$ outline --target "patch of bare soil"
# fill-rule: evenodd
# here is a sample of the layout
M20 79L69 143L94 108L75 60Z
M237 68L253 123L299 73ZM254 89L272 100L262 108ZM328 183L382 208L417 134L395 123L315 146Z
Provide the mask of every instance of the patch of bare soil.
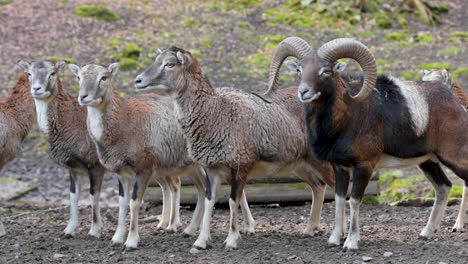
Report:
M340 247L329 248L326 242L332 228L334 211L334 203L329 203L324 206L322 218L322 231L314 237L305 237L301 233L309 212L309 206L271 207L253 207L252 212L257 224L256 232L253 236L243 235L237 251L226 251L223 247L223 242L227 235L229 218L229 211L225 209L215 209L212 227L212 248L195 254L188 253L195 240L193 237L184 237L180 233L167 233L156 231L156 223L140 223L140 244L136 251L123 253L118 249L110 247L109 243L116 225L108 217L104 217L104 232L99 240L88 240L86 236L90 222L90 208L81 209L81 227L76 238L70 239L63 239L59 237L66 225L68 213L66 208L56 208L48 211L48 207L18 206L9 206L6 211L1 213L8 234L0 239L0 263L7 263L363 263L363 256L372 258L371 263L468 263L468 233L452 233L447 229L453 225L458 206L449 207L440 230L428 241L419 240L418 235L428 219L430 208L424 207L392 207L384 205L375 206L363 205L361 215L361 235L360 250L352 252L342 252ZM181 212L184 225L188 224L192 211L183 208ZM160 213L162 208L158 207L142 213L142 217ZM107 214L117 217L117 209L111 209ZM383 255L387 252L393 253L388 258Z

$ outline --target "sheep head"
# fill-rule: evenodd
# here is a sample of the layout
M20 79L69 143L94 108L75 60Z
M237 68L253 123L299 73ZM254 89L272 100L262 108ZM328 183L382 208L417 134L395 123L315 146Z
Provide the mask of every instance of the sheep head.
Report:
M197 60L192 56L190 52L174 46L170 47L170 48L160 52L153 63L142 73L137 76L134 82L136 88L140 90L150 90L173 94L181 85L185 81L185 77L189 74L201 71Z
M100 107L111 100L113 93L113 79L117 74L119 67L119 63L113 63L106 67L95 64L88 64L81 68L74 64L70 64L69 67L70 71L79 79L79 95L78 102L83 106Z
M31 93L34 98L38 100L50 100L52 96L56 96L58 93L58 87L57 83L59 82L58 75L57 73L65 66L66 62L60 61L55 63L50 61L34 61L30 63L22 60L17 63L23 68L24 72L28 74L29 82L31 85Z

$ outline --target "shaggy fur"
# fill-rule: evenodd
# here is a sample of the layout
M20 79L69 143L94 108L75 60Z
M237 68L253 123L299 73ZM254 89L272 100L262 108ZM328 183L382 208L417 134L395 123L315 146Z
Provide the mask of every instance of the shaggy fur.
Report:
M271 175L294 171L307 182L320 197L314 195L313 217L309 221L311 229L317 228L325 183L334 186L334 178L330 165L316 160L308 153L306 127L303 119L304 113L303 106L296 100L294 90L290 89L282 90L279 94L279 103L268 104L258 97L238 90L226 88L215 90L205 78L197 61L188 51L172 47L158 56L154 64L137 78L137 88L154 88L170 93L175 100L177 119L186 137L192 159L206 168L208 173L207 185L207 194L205 202L205 216L200 235L194 245L197 248L206 248L209 237L209 224L216 193L216 186L220 177L226 178L231 185L231 195L230 199L231 215L230 231L226 241L226 248L236 248L240 236L237 224L237 213L242 192L248 176L255 174Z
M306 104L307 113L306 118L309 125L309 143L318 158L336 164L337 191L337 205L344 201L350 177L346 171L352 171L353 179L350 203L351 215L350 228L344 247L350 249L357 249L359 238L359 206L365 190L374 169L385 167L399 167L413 165L419 165L436 189L436 200L428 223L421 233L421 237L428 238L438 229L444 212L451 184L440 167L439 162L448 167L468 184L468 117L452 93L438 82L406 82L384 76L378 77L375 89L365 101L355 104L347 104L343 99L343 94L349 91L355 95L362 86L362 82L350 82L335 71L335 62L328 62L313 54L299 62L303 68L299 94L300 99L302 93L320 93L320 97L311 103ZM335 220L335 228L329 240L330 244L339 245L344 231L340 222L342 217L338 213ZM463 226L464 211L460 213L453 230L461 231ZM325 69L332 70L330 76L323 77L320 73ZM466 202L462 202L461 212L466 206Z
M78 215L79 181L78 176L88 176L90 181L90 193L92 197L93 205L92 225L88 235L99 238L102 224L99 205L99 198L105 170L100 164L93 142L87 132L86 121L87 112L77 103L77 98L68 94L63 87L58 74L62 64L55 65L51 62L43 61L28 63L23 61L19 63L29 75L31 89L36 105L39 125L46 136L49 150L49 156L59 165L68 169L70 176L70 221L64 232L65 237L74 236L79 223Z
M449 87L452 92L460 101L460 102L465 109L468 109L468 97L465 95L464 90L459 81L454 79L452 75L448 70L444 69L440 70L432 70L430 71L424 70L424 75L422 78L423 81L437 81L441 82L447 86L448 87Z
M118 92L113 83L112 78L115 74L118 66L112 64L108 69L98 65L90 64L80 69L73 65L69 67L80 79L80 103L88 107L88 129L96 145L101 163L109 170L117 173L123 190L121 194L119 218L119 226L112 240L115 244L123 243L125 232L125 222L126 208L131 194L130 208L131 217L130 230L125 244L126 248L136 248L139 240L138 229L138 215L144 192L150 179L155 176L163 189L163 193L171 193L173 197L163 201L166 209L163 208L163 227L174 232L180 223L178 214L179 210L180 184L179 176L190 176L197 186L200 193L204 192L201 167L194 165L187 152L186 145L181 129L174 122L175 117L172 100L154 95L139 96L121 99ZM194 213L194 218L187 230L188 234L193 234L199 224L201 215ZM202 204L198 202L196 212L200 212ZM171 205L167 204L171 199ZM169 208L170 213L166 212Z
M27 74L22 74L19 78L10 95L6 100L0 103L0 170L7 163L13 159L21 148L21 144L30 131L33 123L35 120L35 109L33 105L33 100L29 92L29 83Z

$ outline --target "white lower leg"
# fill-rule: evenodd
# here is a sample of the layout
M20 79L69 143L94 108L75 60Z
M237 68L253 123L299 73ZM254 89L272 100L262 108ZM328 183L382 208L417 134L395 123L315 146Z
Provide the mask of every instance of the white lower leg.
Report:
M204 197L203 193L199 190L197 203L190 223L184 231L185 234L193 236L197 231L201 223L203 215L204 207Z
M128 185L126 191L124 186L125 193L123 197L121 195L119 198L119 211L118 224L117 229L112 239L112 242L115 243L121 244L124 242L126 231L126 217L127 211L129 204L129 200Z
M335 195L335 221L334 228L328 240L328 244L336 245L340 245L342 236L343 234L343 227L344 209L345 197L341 197L337 195Z
M206 249L207 243L211 238L210 233L210 227L212 215L213 208L216 200L216 194L217 188L219 184L219 179L217 175L211 179L210 185L212 186L206 188L210 188L211 192L211 196L205 198L204 206L203 219L201 226L200 233L198 237L193 246L199 249Z
M464 230L464 219L468 205L468 188L465 184L463 191L462 199L457 219L455 224L452 229L452 231L461 232Z
M157 226L157 229L166 229L169 224L170 219L171 201L171 193L170 188L168 188L167 184L162 184L164 185L161 185L163 197L163 202L161 218L160 222Z
M344 248L349 249L358 249L358 243L360 239L359 220L359 213L360 201L354 198L350 198L349 202L350 206L350 226L347 238L344 244Z
M313 186L312 189L312 202L310 214L308 222L306 227L303 233L308 235L313 236L316 229L317 230L320 226L320 220L323 203L325 192L325 186Z
M171 186L171 192L169 216L169 221L168 225L165 229L168 231L172 232L176 232L177 231L177 227L181 225L180 222L180 214L179 216L180 208L180 192L176 189Z
M70 218L67 226L63 233L74 236L77 228L79 224L79 208L78 204L79 196L78 184L76 184L75 191L75 193L70 192Z
M234 249L237 248L237 243L240 238L240 236L238 224L238 205L240 205L230 198L229 200L230 212L230 225L229 232L228 236L225 241L226 245L226 248L230 249Z
M138 218L139 214L140 202L132 199L130 202L130 216L131 214L129 232L125 245L128 248L137 248L138 242L139 242L138 225Z
M99 203L100 193L101 192L97 191L96 190L95 195L91 195L92 203L92 222L90 230L88 234L88 235L99 238L100 236L100 232L102 225L102 219L101 219Z
M244 191L243 190L240 202L241 211L243 216L244 222L244 231L248 234L254 234L255 232L255 221L251 213L246 196Z
M427 224L421 232L420 235L423 238L429 238L433 233L437 231L439 227L445 211L451 187L442 184L435 186L436 190L436 196L434 204L432 208L430 216Z

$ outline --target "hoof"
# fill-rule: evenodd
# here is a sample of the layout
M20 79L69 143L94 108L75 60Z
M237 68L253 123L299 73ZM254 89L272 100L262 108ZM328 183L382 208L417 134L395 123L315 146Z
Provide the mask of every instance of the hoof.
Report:
M123 252L121 253L126 253L133 252L137 250L137 248L133 247L131 247L123 246L121 250Z
M353 248L343 247L342 250L342 252L354 252L358 251L358 248Z
M418 238L418 240L427 241L430 239L428 237L419 235Z
M182 235L183 238L186 238L193 237L193 235L188 233L183 232Z
M62 233L60 236L61 238L66 239L70 239L74 238L74 235L72 234L66 233Z
M225 247L225 251L230 252L231 252L238 249L236 248L238 247L234 247L228 246L226 245Z
M122 246L122 243L119 243L112 241L109 243L109 247L114 248L118 248Z

